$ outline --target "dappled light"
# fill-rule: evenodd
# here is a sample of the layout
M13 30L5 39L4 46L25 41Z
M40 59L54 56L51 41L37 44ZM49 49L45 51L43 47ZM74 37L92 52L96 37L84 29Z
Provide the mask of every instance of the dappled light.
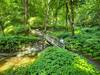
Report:
M80 34L81 32L81 30L80 29L76 29L75 32L75 34Z
M41 23L41 18L39 17L30 17L28 20L29 26L33 27L37 25L40 21Z
M13 57L9 58L3 61L6 61L4 62L0 62L0 72L2 72L12 67L12 68L16 68L23 65L24 66L31 63L35 61L35 57Z
M31 17L28 21L30 25L33 25L34 23L37 19L37 17Z
M5 34L14 33L15 28L12 24L11 26L7 26L4 30L4 32Z
M87 73L91 72L89 73L94 73L95 72L94 69L90 69L92 68L92 65L87 63L89 62L85 61L87 60L81 59L79 60L75 59L77 62L74 63L74 66L78 69L83 70L81 71L86 71Z

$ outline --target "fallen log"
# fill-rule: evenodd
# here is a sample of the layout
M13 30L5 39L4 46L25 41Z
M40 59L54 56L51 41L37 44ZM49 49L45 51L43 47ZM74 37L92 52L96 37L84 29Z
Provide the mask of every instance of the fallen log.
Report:
M44 33L38 30L32 30L31 33L34 34L38 35L39 36L43 39L47 41L49 43L54 46L61 47L61 48L65 47L65 44L63 39L59 39L57 38Z
M18 53L0 53L1 58L3 56L7 57L5 56L14 56Z
M0 61L2 61L10 57L16 56L18 54L16 53L0 53Z
M61 38L61 40L57 38L44 33L38 30L32 30L31 33L34 34L39 35L37 36L41 37L41 39L47 42L52 45L57 47L64 48L65 46L65 44L63 40ZM34 55L41 51L43 48L40 48L40 49L35 46L30 47L32 48L26 48L26 50L22 52L10 53L0 53L0 57L1 56L0 58L4 57L9 57L16 56L21 57L19 56L29 55L33 54ZM45 43L44 42L44 44L45 44ZM38 45L38 44L37 43L37 45ZM43 45L43 44L42 43L42 45ZM40 46L39 45L39 47L40 47Z

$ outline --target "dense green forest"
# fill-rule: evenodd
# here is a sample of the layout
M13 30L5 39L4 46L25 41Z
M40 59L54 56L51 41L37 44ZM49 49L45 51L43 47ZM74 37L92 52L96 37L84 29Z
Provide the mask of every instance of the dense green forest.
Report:
M100 75L100 0L0 0L0 75Z

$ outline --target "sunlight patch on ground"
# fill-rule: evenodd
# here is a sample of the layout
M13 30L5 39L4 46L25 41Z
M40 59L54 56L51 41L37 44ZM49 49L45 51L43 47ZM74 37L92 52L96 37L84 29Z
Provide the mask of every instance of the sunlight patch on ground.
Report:
M13 58L6 59L6 62L0 63L0 72L2 72L12 67L14 68L19 66L26 65L33 62L34 60L35 62L35 57L11 57Z
M88 62L83 59L77 60L77 63L74 64L75 67L84 71L90 72L94 72L95 71L91 68L93 68L92 65L87 63Z

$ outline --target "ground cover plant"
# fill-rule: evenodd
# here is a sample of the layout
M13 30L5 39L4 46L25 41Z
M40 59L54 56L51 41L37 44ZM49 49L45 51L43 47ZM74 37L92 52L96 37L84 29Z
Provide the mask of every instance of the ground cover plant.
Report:
M96 72L96 71L93 65L92 65L87 62L87 60L72 52L68 51L64 49L54 47L50 47L44 50L44 51L40 53L38 58L37 58L35 62L34 61L31 65L24 67L20 67L14 70L10 69L6 74L7 75L14 75L12 74L17 75L85 75L83 74L88 75L99 75Z

